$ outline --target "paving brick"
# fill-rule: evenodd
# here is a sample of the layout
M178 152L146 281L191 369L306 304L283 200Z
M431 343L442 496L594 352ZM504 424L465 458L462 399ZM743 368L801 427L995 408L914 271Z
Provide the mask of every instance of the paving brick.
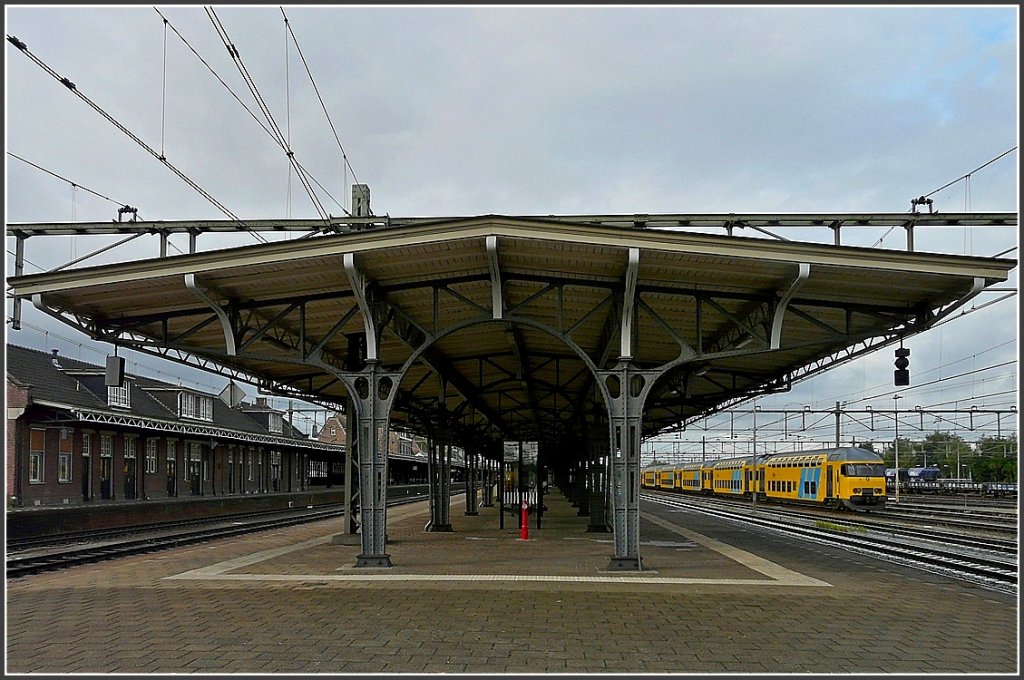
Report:
M752 553L832 587L771 584L769 578L742 563L696 544L686 551L655 545L681 539L660 525L642 519L644 560L663 578L709 579L707 583L639 584L623 582L636 574L607 574L611 536L585 533L588 518L578 518L562 497L551 496L543 530L531 530L531 541L517 541L517 528L497 529L497 508L483 508L476 518L452 511L453 533L423 533L425 505L388 511L392 570L361 570L353 567L359 548L323 542L227 571L215 579L167 579L192 570L338 533L340 523L331 521L174 549L146 558L127 558L7 581L7 672L12 673L712 673L1015 673L1018 665L1016 599L943 579L825 549L795 551L783 540L684 514L667 515L688 529ZM487 580L492 577L612 577L616 582ZM470 581L393 579L440 575L477 575ZM725 578L748 579L751 585L722 585ZM350 582L333 579L339 575L372 579ZM273 580L281 576L310 576L301 581Z

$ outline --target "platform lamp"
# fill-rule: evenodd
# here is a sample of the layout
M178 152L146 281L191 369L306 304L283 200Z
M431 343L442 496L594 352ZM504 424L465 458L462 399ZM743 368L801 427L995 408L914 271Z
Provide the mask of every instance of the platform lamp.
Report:
M902 397L898 394L893 394L894 406L895 439L894 444L895 468L894 476L895 496L895 502L899 504L899 491L900 487L899 468L899 446L898 423L898 400Z

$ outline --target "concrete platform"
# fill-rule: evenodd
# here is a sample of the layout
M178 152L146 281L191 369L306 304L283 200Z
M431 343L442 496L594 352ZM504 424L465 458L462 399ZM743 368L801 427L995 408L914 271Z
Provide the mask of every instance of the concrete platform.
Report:
M1014 673L1018 670L1017 599L904 567L746 529L645 502L641 525L643 572L608 572L612 535L585 533L587 522L557 493L549 496L540 531L531 526L529 540L519 540L518 524L508 516L505 530L498 530L498 508L481 508L478 516L465 516L461 497L452 503L452 532L425 532L426 502L398 507L388 513L390 569L355 568L359 548L334 542L341 520L332 520L7 581L7 669L8 673Z

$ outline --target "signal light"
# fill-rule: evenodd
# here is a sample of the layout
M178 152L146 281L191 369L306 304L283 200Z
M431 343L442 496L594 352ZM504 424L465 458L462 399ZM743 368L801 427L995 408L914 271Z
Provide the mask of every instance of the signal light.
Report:
M907 348L901 347L895 350L896 359L894 363L896 369L894 372L894 386L906 386L910 384L910 379L908 367L910 350Z

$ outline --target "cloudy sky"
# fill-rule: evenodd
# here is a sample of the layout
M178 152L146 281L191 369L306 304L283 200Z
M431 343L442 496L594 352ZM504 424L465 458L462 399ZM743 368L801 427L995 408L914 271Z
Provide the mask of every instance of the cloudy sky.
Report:
M213 7L217 19L303 167L330 193L319 192L324 210L338 216L349 207L353 180L370 185L375 214L418 216L716 212L907 212L912 198L928 194L939 212L1018 210L1018 9L1013 5L909 7L583 7L284 7L297 48L278 5ZM5 33L24 42L32 54L241 219L318 216L266 127L258 108L203 6L7 7ZM5 46L6 170L5 202L7 223L116 220L118 204L134 205L142 219L224 219L225 214L10 43ZM1006 408L1017 402L1018 296L994 291L978 297L975 311L911 339L911 386L899 406ZM832 408L836 401L892 409L892 348L758 402L764 408ZM1017 247L1017 229L947 229L916 233L918 250L990 256ZM110 347L91 345L28 306L25 331L8 332L9 341L100 362ZM111 242L101 238L29 240L26 273L46 270ZM844 242L887 248L905 248L904 234L879 232L844 235ZM156 255L156 241L90 260L97 263ZM138 356L136 369L166 380L179 369ZM205 236L199 248L256 243L250 236L228 243ZM224 384L217 376L195 378L212 390ZM1016 291L1017 271L1002 289ZM828 233L799 237L831 241Z

